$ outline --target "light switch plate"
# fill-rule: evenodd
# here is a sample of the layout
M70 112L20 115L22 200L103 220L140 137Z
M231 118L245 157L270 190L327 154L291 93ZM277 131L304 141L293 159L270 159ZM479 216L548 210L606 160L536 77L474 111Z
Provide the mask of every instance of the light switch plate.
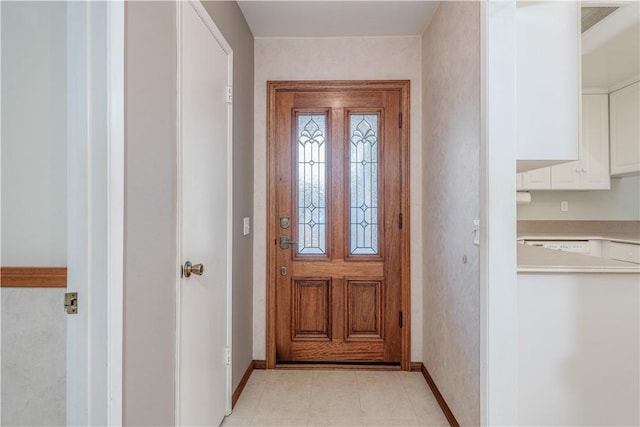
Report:
M243 235L245 235L245 236L250 234L250 219L249 217L245 217L244 219L243 217Z

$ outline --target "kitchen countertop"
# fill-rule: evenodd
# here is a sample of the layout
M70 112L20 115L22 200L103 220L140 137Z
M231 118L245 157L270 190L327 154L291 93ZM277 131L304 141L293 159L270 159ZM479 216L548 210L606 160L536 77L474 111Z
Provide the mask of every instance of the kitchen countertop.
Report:
M517 273L613 273L640 274L640 265L626 262L580 254L526 245L517 244ZM565 233L561 236L567 236Z
M636 244L640 244L640 236L636 233L599 232L594 232L588 233L582 232L578 233L574 232L570 233L553 232L549 233L539 232L526 232L517 234L517 240L609 240L615 242Z

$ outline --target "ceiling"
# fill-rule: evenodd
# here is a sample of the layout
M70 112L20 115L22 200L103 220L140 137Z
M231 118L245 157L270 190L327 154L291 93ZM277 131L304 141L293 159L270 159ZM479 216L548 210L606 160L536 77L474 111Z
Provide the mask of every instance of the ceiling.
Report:
M608 90L614 90L617 86L638 78L640 71L640 6L637 2L622 7L596 24L584 33L582 39L582 83L584 88Z
M602 20L615 11L620 8L618 6L598 7L586 6L581 7L581 32L583 33L588 30Z
M439 1L393 1L359 0L352 1L330 0L294 0L282 1L260 0L238 0L239 5L255 37L338 37L361 36L419 36L423 34L438 6ZM639 4L635 2L620 2L613 7L593 7L583 11L583 23L585 27L583 35L583 62L582 79L584 88L610 88L640 73L640 35Z
M239 0L238 3L255 37L332 37L367 36L395 36L422 35L439 3L435 1L371 1L367 0L349 1L336 1L332 0L318 1L251 1Z

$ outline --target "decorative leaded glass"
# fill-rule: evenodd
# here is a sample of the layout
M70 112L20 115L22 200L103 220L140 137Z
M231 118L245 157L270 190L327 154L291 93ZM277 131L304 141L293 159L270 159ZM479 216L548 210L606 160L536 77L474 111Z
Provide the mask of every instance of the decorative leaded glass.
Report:
M325 175L326 155L326 114L297 114L298 172L297 178L298 186L297 194L298 220L298 253L306 255L321 255L326 253L326 179Z
M350 119L350 232L350 253L354 255L373 255L378 254L378 130L378 114L351 114Z

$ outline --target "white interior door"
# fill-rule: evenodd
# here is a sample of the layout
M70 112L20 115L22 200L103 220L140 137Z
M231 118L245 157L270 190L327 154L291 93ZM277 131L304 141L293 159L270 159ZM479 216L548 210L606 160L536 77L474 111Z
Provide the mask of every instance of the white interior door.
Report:
M179 28L178 32L179 139L179 251L180 263L184 266L187 261L204 266L202 275L192 274L179 280L178 293L177 425L219 425L230 406L230 367L227 352L230 344L229 319L231 232L231 170L230 153L231 106L226 95L231 83L231 51L200 3L178 2Z

